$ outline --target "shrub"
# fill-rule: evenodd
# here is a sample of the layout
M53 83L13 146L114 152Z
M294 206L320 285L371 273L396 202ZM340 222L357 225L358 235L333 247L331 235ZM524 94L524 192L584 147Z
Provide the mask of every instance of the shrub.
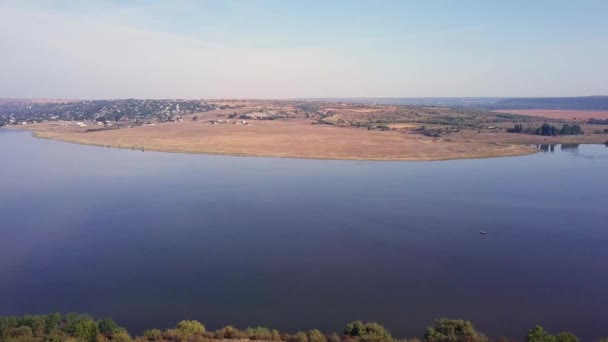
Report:
M554 342L556 341L555 337L551 335L551 334L544 330L544 328L538 325L537 325L529 331L526 338L526 342Z
M33 338L33 333L31 327L24 325L23 326L12 328L7 329L5 333L6 336L10 338L16 338L20 339L25 338Z
M128 333L125 331L116 331L112 337L112 341L115 342L131 342L132 340Z
M350 322L344 329L344 334L350 336L354 337L358 337L364 341L392 341L393 339L389 331L385 329L382 325L374 322L368 323L364 323L361 321Z
M215 331L214 336L215 338L222 339L241 339L248 338L248 337L245 332L241 331L237 329L232 326L227 326L219 330Z
M61 315L58 313L54 313L46 316L45 321L45 331L47 334L53 331L59 330L61 321Z
M27 315L22 317L19 321L19 326L26 326L30 327L34 337L40 337L44 336L46 324L45 320L45 316L35 315Z
M579 338L575 335L571 333L567 332L563 332L556 335L555 338L557 342L580 342Z
M487 338L482 334L476 331L470 321L441 318L443 319L436 320L434 325L427 328L424 337L425 341L440 342L452 342L467 341L474 342L487 341Z
M94 321L90 320L84 320L75 324L73 333L72 335L78 339L79 339L91 342L96 342L98 336L100 335L99 330L97 325Z
M338 334L334 333L331 334L327 336L327 341L330 342L341 342L341 338Z
M187 335L203 334L205 332L205 328L203 324L197 321L193 320L183 320L179 322L178 321L177 328L178 330L183 333Z
M120 328L111 318L106 318L101 320L100 320L98 324L99 330L101 334L107 337L112 337L115 333L119 332Z
M184 334L178 329L166 329L163 334L163 338L172 341L180 341L184 338Z
M322 332L316 329L312 330L310 330L307 335L308 339L309 342L327 342L327 341L326 337L322 334Z
M149 340L151 341L160 340L162 337L162 332L158 329L150 329L144 331L144 337Z
M268 328L257 326L259 327L252 328L250 327L245 330L245 333L248 338L252 340L280 341L282 339L278 330L269 330Z
M289 342L308 342L308 335L304 332L300 331L290 337L288 341Z

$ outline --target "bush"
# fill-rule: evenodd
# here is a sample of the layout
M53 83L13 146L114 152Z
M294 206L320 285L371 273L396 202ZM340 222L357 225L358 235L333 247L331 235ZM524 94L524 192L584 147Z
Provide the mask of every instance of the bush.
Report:
M269 330L268 328L257 326L259 327L252 328L250 327L245 330L245 333L248 338L252 340L280 341L282 339L278 330Z
M61 315L58 313L52 313L54 314L50 314L45 317L45 331L47 334L60 329Z
M131 342L132 340L128 333L125 331L119 331L113 334L112 341L115 342Z
M99 330L97 325L94 321L90 320L85 320L79 322L75 324L74 329L73 336L79 339L86 341L92 342L96 342L98 336L100 335Z
M110 318L106 318L101 320L100 320L98 324L99 330L101 334L107 337L112 337L115 333L119 332L119 326Z
M12 328L7 329L5 333L6 336L10 338L20 338L18 339L27 338L33 338L33 333L31 327L23 325L23 326Z
M30 327L34 337L43 337L45 333L46 322L45 321L45 316L35 315L27 315L20 319L19 326L26 326Z
M341 342L341 338L338 334L334 333L331 334L327 336L327 341L330 342Z
M215 331L214 336L215 338L220 339L243 339L248 338L247 334L246 333L235 328L231 326L227 326L219 330Z
M346 326L344 330L344 334L353 337L358 337L364 341L392 341L393 339L389 331L379 324L374 322L370 323L364 323L361 321L355 321L350 323Z
M452 342L467 341L474 342L487 341L487 338L481 333L476 331L470 321L443 318L435 321L435 325L428 327L424 336L425 341L440 342Z
M177 323L177 329L184 334L189 336L191 335L202 334L205 332L205 328L203 324L197 321L193 320L183 320Z
M563 332L556 335L555 338L557 342L580 342L579 338L575 335L571 333L567 332Z
M183 338L184 340L184 335L180 330L176 329L168 329L164 331L163 336L164 339L172 341L181 341Z
M538 325L529 331L526 338L526 342L556 342L556 338L546 331L545 331L543 327L542 327Z
M308 335L304 332L300 331L295 334L291 336L288 340L288 342L308 342Z
M160 340L162 337L162 332L158 329L150 329L144 331L144 337L149 340L152 341Z
M309 342L327 342L327 341L326 337L322 334L322 332L316 329L312 330L310 330L307 335L308 339Z

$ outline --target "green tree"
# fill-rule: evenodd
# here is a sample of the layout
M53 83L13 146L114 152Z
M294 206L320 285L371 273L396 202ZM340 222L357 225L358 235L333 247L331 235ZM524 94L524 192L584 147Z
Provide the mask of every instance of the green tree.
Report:
M45 322L45 332L48 334L59 329L61 321L61 315L58 313L54 313L52 314L46 315Z
M529 331L526 338L526 342L556 342L556 338L548 332L541 326L537 325Z
M462 341L475 342L484 342L488 340L483 334L475 330L471 322L470 321L441 318L443 319L436 320L434 325L427 327L424 337L425 341L434 342L458 342Z
M115 333L119 332L120 328L111 318L105 318L101 320L100 320L98 324L99 329L100 333L106 337L112 337Z
M344 330L344 334L350 336L360 336L360 335L365 333L365 326L363 322L359 320L360 321L355 321L347 324Z
M556 342L580 342L579 338L575 335L569 332L564 332L560 333L555 336Z
M99 330L97 325L94 321L90 320L83 320L75 324L73 332L73 336L81 340L91 342L96 342L98 336L100 335Z
M37 315L25 315L20 319L19 324L21 326L27 326L31 328L32 332L35 337L43 337L45 333L45 327L46 325L45 320L45 316Z

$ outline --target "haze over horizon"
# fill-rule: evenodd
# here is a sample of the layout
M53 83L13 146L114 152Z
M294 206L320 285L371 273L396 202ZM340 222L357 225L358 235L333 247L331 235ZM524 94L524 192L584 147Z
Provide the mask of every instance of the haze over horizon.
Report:
M72 1L22 1L0 0L0 98L311 98L396 97L529 97L608 95L608 64L604 61L608 52L608 3L603 1L568 1L491 3L482 1L373 2L369 1L298 2L292 1L90 1L83 3Z

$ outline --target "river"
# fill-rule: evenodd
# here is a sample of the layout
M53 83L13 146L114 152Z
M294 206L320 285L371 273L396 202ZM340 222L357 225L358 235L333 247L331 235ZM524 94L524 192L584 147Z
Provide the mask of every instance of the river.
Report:
M378 321L399 337L420 337L436 317L466 318L487 335L520 338L537 323L553 332L572 331L586 341L608 335L608 199L608 148L602 145L542 147L546 151L522 157L426 162L379 162L311 160L179 154L101 148L33 138L26 132L0 130L0 315L58 312L86 312L101 318L109 315L136 335L148 327L168 328L183 319L197 319L213 330L229 324L242 328L260 325L291 331L318 328L324 331L341 331L350 320Z

